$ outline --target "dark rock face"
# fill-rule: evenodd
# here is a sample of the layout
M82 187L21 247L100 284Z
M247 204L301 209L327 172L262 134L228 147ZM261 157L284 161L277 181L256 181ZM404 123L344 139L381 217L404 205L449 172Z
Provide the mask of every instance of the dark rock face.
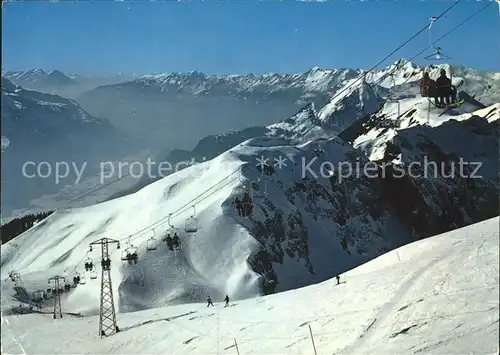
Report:
M314 238L318 238L316 224L323 226L321 238L331 238L336 246L325 244L325 248L331 247L331 258L351 260L353 265L359 257L371 259L394 248L412 241L432 236L494 217L499 214L498 153L499 120L490 122L485 118L474 116L464 121L450 121L436 127L416 125L407 129L398 130L394 138L385 142L385 155L382 160L370 163L376 164L377 176L360 176L344 178L340 183L338 171L334 171L330 178L323 180L307 177L280 180L281 172L272 171L268 173L274 186L286 201L286 208L275 206L280 197L254 202L259 213L249 218L251 234L261 243L261 249L249 258L248 262L254 271L262 275L261 288L264 294L280 291L279 265L296 261L310 276L311 280L324 280L346 271L349 263L333 263L328 267L311 250ZM363 155L351 148L339 145L331 141L318 148L309 148L303 155L320 157L321 161L338 160L338 150L343 149L344 162L366 164L370 162ZM372 116L355 124L357 128L348 129L350 135L369 131L377 125L369 123ZM396 228L388 220L395 220L407 234L395 238ZM392 162L397 157L402 158L398 164Z
M424 238L481 221L498 215L498 177L494 175L498 168L498 135L499 121L489 123L486 119L474 116L465 122L451 121L435 128L422 127L409 130L396 136L391 145L393 150L398 150L406 159L406 164L384 166L386 177L383 181L386 195L404 219L414 230L416 238ZM464 142L473 142L468 152L464 151L460 152L447 151L444 143L439 139L444 135L456 134L461 137L465 134L467 138ZM412 163L417 163L412 171L413 178L408 175L400 177L400 172ZM391 158L390 154L387 159L385 165Z

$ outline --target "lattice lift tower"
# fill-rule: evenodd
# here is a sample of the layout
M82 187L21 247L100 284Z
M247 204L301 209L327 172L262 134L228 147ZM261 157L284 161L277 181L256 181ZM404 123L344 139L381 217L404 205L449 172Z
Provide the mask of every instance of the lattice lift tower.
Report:
M55 319L56 319L58 315L61 319L62 317L62 313L61 300L60 295L61 297L61 292L60 281L65 282L65 277L59 276L55 276L47 280L50 285L52 281L54 284L54 286L53 290L55 290L54 295L53 317Z
M90 251L92 251L92 245L100 245L102 257L101 266L102 271L101 282L100 310L99 331L100 336L108 336L120 331L117 325L114 302L113 297L111 275L111 262L108 251L109 244L117 243L117 249L120 249L120 243L116 240L108 238L103 238L90 243Z

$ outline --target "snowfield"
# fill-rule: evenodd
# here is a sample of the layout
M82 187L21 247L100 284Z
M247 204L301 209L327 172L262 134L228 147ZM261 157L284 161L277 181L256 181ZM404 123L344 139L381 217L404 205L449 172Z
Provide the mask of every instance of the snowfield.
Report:
M309 327L312 332L317 354L390 354L498 354L499 322L499 216L470 226L406 245L341 275L340 286L334 279L315 285L278 294L237 301L224 308L220 297L214 298L215 307L208 309L204 303L179 305L117 315L121 333L98 339L98 316L77 318L65 315L63 319L52 320L51 314L5 315L5 303L2 301L2 353L9 354L251 354L314 354ZM98 304L98 283L90 288L84 288L78 300L79 307L84 308L90 304ZM7 282L3 282L2 295L10 292ZM42 261L26 260L26 265L32 263L36 265ZM67 300L63 299L63 311L67 311Z

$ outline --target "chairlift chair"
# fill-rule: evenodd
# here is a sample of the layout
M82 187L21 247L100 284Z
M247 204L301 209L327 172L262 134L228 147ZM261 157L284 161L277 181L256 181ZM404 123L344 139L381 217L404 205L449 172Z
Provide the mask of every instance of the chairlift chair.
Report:
M124 261L131 263L130 260L131 262L129 255L133 254L135 252L137 255L137 248L132 245L130 241L131 237L132 236L129 236L127 242L126 241L127 247L122 251L121 256L121 260Z
M131 237L130 235L127 240L126 245L127 247L121 253L121 260L124 261L128 261L128 259L129 249L131 245L130 241Z
M428 29L429 47L431 47L434 49L434 53L428 56L424 57L424 59L429 60L440 60L451 59L451 58L441 53L442 49L439 47L435 47L433 42L432 39L432 27L433 23L437 20L437 17L433 16L429 18L430 23Z
M127 249L127 251L131 254L138 254L138 248L134 246L131 244Z
M33 292L32 297L35 302L40 302L44 300L45 291L41 290L37 290Z
M128 253L128 249L126 249L122 251L121 254L121 260L124 261L128 261L128 257L126 256L130 253Z
M267 180L263 179L263 177L262 176L252 183L252 192L251 197L253 198L262 199L267 197ZM256 186L257 188L253 187Z
M188 233L196 233L198 229L198 221L195 217L196 212L195 207L193 204L193 215L192 213L191 217L187 218L185 224L185 232Z
M135 264L137 263L138 255L138 248L129 243L129 245L122 253L121 259L124 261L128 262L130 265ZM133 254L137 255L134 261Z
M448 56L443 54L442 53L442 48L440 47L433 47L434 51L434 53L425 57L424 58L424 59L429 60L447 60L452 58Z
M157 243L155 237L154 239L155 234L155 230L153 228L153 236L147 241L146 246L146 250L148 251L152 251L156 250Z
M95 269L90 272L90 276L89 276L91 280L93 280L97 279L97 273Z
M79 284L83 285L86 284L86 280L84 275L82 275L80 276L80 280Z
M168 217L168 222L169 227L166 233L168 237L169 234L171 238L172 237L176 234L178 235L180 234L180 230L173 225L170 221L171 219L172 213L170 213Z
M247 179L245 179L240 170L239 178L240 184L241 182L241 186L244 190L248 190L250 184L249 183Z
M94 268L94 266L92 258L91 259L90 254L91 250L89 250L88 252L87 250L87 255L85 259L84 258L84 263L85 271L92 271Z

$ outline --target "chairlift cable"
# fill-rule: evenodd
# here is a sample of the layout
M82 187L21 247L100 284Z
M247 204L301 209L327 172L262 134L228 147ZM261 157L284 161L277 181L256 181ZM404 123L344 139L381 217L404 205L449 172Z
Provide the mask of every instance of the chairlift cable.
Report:
M382 63L399 50L423 32L427 30L429 26L426 24L425 26L395 49L388 55L381 60L376 64L370 68L367 72L363 73L362 77L357 79L350 84L345 87L334 95L331 99L332 101L341 94L350 88L360 80L364 78L367 74L371 72L375 69ZM206 193L216 187L216 186L236 173L240 171L240 167L208 189L203 192L187 203L169 215L171 216L176 215L182 213L186 206L193 204L197 200ZM163 221L169 217L164 217L159 220L155 222L132 234L133 236L138 236L152 227L163 222ZM455 2L436 18L434 22L441 18L458 4L462 0L456 0ZM377 82L381 82L385 78L387 74L381 77ZM268 148L267 148L262 151L262 155ZM208 197L200 199L202 201ZM295 126L299 126L298 122ZM323 107L327 105L325 104Z
M347 90L360 80L364 78L367 73L371 72L387 59L404 46L412 40L423 32L428 29L427 23L424 27L385 57L366 72L364 73L362 77L354 81L350 84L335 94L332 98L332 100L334 99ZM179 214L184 211L185 207L190 205L197 200L206 193L214 188L219 184L233 175L237 172L239 172L240 168L238 168L230 174L208 189L203 192L187 203L172 213L170 216ZM151 228L151 227L161 223L168 217L164 217L148 226L132 234L132 235L137 236L141 234ZM460 2L462 0L456 0L455 3L438 16L437 16L435 21L439 20L442 17ZM265 148L262 153L263 153L270 148ZM378 82L382 81L381 79L385 77L385 74ZM206 197L200 200L203 201ZM298 122L297 124L294 126L298 126Z
M209 188L201 193L181 207L166 217L164 217L136 232L130 235L136 237L152 227L161 224L166 219L184 212L184 210L187 206L191 205L199 199L198 203L204 200L213 194L214 192L203 198L201 197L240 171L240 166L238 168ZM331 99L332 100L336 98L366 76L387 59L404 46L420 34L430 27L427 25L420 30L376 64L364 73L362 77L354 81L349 85L345 87L334 95ZM445 34L432 43L435 44L453 32L458 28L470 20L493 3L491 2L478 11L467 18ZM459 4L460 0L456 0L451 6L438 16L436 18L433 22L437 21L457 5ZM390 71L385 74L373 84L381 83L388 75L400 69ZM416 55L412 57L409 61L413 60L430 47L426 47ZM234 178L227 182L225 186L236 179ZM262 153L269 149L270 148L265 148ZM300 122L294 125L294 126L298 126ZM325 103L320 109L326 106Z

